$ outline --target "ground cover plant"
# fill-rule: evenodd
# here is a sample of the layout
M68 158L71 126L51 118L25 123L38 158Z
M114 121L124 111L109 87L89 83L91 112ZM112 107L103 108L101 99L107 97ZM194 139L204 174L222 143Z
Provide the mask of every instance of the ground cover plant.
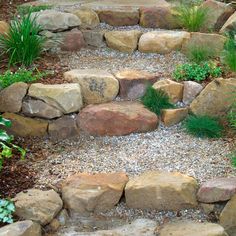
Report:
M37 12L50 9L53 7L49 5L41 5L37 6L27 5L21 5L17 7L17 12L20 13L18 14L22 16L28 14L28 13Z
M222 72L222 69L218 66L213 63L209 62L204 62L200 64L194 63L187 63L177 66L173 74L174 79L178 81L191 80L198 82L204 81L210 77L215 78L221 76Z
M0 47L4 53L8 55L9 59L9 65L20 64L26 66L30 66L35 60L39 58L43 50L43 45L45 41L44 37L39 35L41 28L36 22L36 18L32 18L30 13L23 16L19 19L16 19L11 22L9 32L7 35L0 35Z
M15 211L15 207L13 202L9 200L5 199L0 199L0 222L5 223L13 223L13 215L12 215Z
M231 161L232 166L235 168L236 168L236 149L230 153L229 156L229 157Z
M184 125L184 127L188 133L194 136L202 138L218 138L222 136L223 128L218 119L208 116L199 116L191 115L185 120Z
M170 102L170 98L169 97L165 92L161 90L157 90L152 87L153 86L148 86L145 94L141 99L142 103L151 111L158 115L160 115L162 109L173 108L174 108L174 105Z

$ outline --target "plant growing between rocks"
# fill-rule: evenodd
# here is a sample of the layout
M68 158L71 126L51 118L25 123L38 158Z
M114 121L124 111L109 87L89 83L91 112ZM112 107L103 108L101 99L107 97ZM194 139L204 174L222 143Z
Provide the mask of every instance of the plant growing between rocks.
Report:
M9 200L5 199L0 199L0 222L5 223L13 223L13 217L12 215L15 211L15 207L13 202Z

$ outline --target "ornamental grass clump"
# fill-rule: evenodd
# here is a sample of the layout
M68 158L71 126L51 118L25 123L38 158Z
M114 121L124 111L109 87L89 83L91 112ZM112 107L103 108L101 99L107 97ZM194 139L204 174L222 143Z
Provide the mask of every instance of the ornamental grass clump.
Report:
M192 135L197 137L204 138L218 138L222 136L223 128L221 124L219 123L218 119L212 117L206 116L199 116L191 115L185 120L184 125L184 126L187 132Z
M44 37L39 35L39 33L42 29L36 22L36 18L31 17L30 13L27 15L25 15L18 19L13 20L10 25L9 33L5 35L0 35L0 47L4 53L8 55L9 59L9 65L20 64L26 66L30 66L35 60L39 58L43 50L43 46L45 41Z
M170 101L170 99L166 92L159 90L154 89L152 86L148 86L145 94L141 99L141 100L145 107L146 107L151 111L160 116L162 108L163 109L174 108L174 106Z

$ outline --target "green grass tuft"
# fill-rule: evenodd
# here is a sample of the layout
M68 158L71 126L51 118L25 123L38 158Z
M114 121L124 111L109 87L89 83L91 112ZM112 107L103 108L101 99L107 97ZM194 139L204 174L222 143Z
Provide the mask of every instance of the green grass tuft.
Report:
M198 116L190 115L186 120L184 123L184 126L187 132L192 135L197 137L206 138L218 138L222 136L223 128L222 126L216 118L214 118L207 116Z
M152 87L153 86L148 86L148 87L145 94L141 99L142 103L151 111L160 116L162 108L163 109L174 108L174 105L170 102L170 98L169 97L165 92L161 90L157 90Z

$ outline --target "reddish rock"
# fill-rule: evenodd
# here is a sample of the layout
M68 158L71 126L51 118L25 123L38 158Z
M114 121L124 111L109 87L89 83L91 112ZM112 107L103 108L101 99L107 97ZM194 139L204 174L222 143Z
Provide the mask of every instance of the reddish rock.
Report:
M86 46L82 32L78 30L73 30L66 34L61 45L61 50L66 51L78 51L82 48Z
M147 73L149 72L134 70L123 70L125 71L118 72L115 76L118 80L120 85L120 89L119 96L122 98L135 99L139 98L145 94L146 89L148 85L152 85L153 84L158 80L158 75Z
M211 203L230 200L229 199L236 193L236 177L233 177L229 178L218 178L210 180L202 184L197 194L198 200L198 201L206 203Z
M93 135L107 135L111 136L116 135L126 135L131 133L142 132L150 131L156 129L158 122L158 117L147 109L141 104L137 102L113 102L109 103L95 105L90 105L83 109L80 113L78 119L79 127L86 132Z

